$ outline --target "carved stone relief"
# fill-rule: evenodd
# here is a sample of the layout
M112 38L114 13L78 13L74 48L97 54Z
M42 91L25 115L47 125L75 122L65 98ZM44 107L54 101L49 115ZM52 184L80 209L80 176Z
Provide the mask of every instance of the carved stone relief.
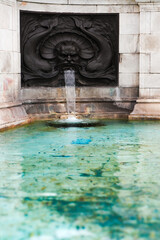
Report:
M118 14L92 14L88 15L76 14L45 14L29 12L21 12L21 47L22 85L24 87L53 86L58 87L64 85L64 69L71 69L75 70L76 76L76 86L116 86L118 83L118 49L119 27L119 18Z

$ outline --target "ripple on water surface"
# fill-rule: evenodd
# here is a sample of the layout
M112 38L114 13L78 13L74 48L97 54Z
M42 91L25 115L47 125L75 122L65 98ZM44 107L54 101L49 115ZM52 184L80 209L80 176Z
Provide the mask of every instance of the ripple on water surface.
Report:
M0 133L0 226L0 239L5 240L22 240L26 239L37 240L71 240L75 239L96 240L130 240L134 239L143 240L160 239L160 179L159 175L160 171L160 122L138 122L116 121L106 121L96 127L89 126L81 127L76 126L56 128L48 123L42 122Z

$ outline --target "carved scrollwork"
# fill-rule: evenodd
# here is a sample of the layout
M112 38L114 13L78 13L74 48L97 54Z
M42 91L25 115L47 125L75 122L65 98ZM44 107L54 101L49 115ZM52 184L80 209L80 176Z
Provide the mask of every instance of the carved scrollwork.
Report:
M116 85L118 77L118 15L93 15L89 16L85 15L67 14L45 14L22 12L21 15L21 43L22 65L22 85L27 87L34 86L64 86L64 80L63 73L65 69L74 69L76 73L76 84L81 86L100 85Z

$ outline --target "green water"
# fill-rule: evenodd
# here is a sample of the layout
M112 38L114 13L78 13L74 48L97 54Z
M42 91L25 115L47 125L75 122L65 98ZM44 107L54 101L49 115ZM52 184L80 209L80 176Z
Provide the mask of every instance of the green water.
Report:
M56 128L49 126L45 122L37 123L31 125L0 133L0 240L23 240L27 239L36 240L119 240L143 240L160 239L160 122L138 122L116 121L106 121L104 126L80 128L81 127L63 128Z

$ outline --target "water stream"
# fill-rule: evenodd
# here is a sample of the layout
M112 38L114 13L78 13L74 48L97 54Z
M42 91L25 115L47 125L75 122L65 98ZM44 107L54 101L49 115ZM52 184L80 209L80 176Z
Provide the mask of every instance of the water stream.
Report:
M68 119L73 118L75 118L76 104L76 100L75 83L75 71L73 70L65 70L64 73L65 85L66 95L66 99L67 109Z

